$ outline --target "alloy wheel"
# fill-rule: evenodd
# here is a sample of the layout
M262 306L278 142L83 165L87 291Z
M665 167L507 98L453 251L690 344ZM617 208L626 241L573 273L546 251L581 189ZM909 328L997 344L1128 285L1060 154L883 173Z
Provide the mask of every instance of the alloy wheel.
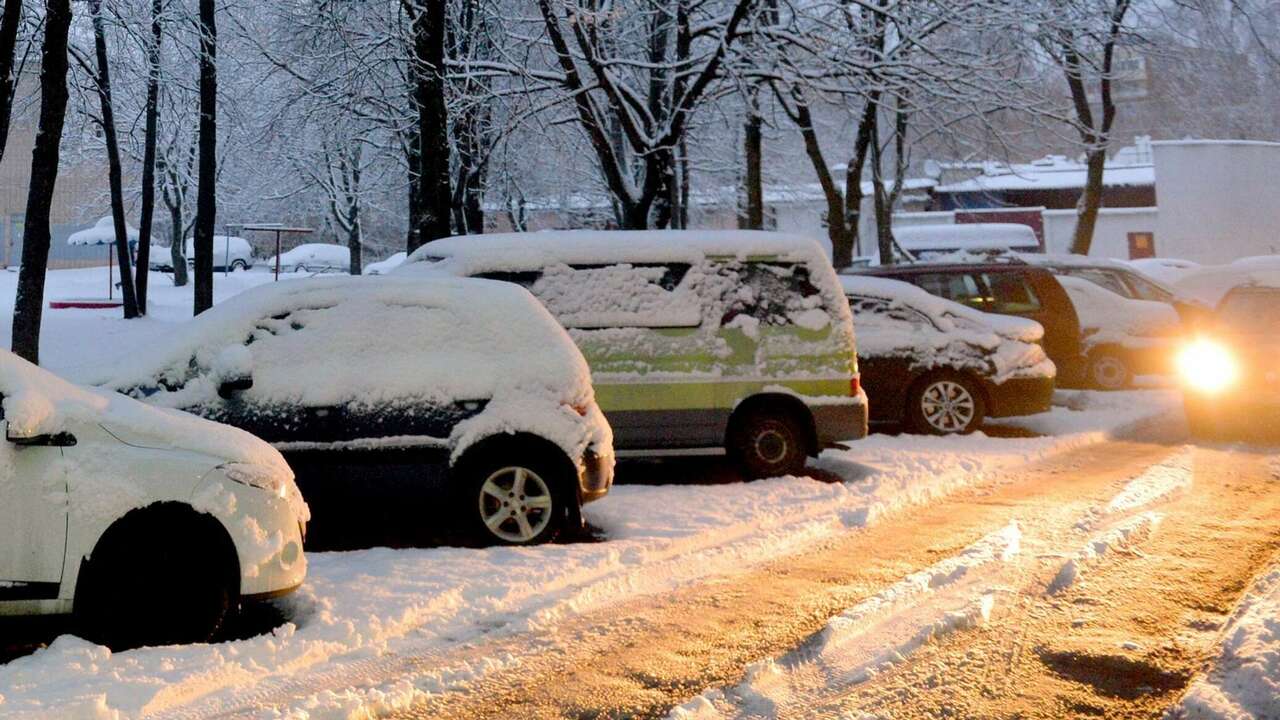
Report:
M516 466L500 468L490 474L481 487L478 500L481 519L493 535L506 542L517 543L529 542L540 535L553 520L554 502L550 487L542 477L530 469Z
M921 408L924 419L936 431L947 434L964 432L973 421L977 412L977 404L970 391L961 384L951 380L939 380L926 387L921 397Z

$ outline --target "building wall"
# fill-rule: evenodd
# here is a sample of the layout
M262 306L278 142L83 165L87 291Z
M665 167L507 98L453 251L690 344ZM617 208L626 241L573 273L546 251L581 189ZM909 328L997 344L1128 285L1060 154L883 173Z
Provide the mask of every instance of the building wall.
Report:
M1091 256L1125 259L1129 258L1128 232L1156 232L1156 247L1158 255L1163 255L1157 224L1163 209L1163 204L1159 209L1155 207L1139 208L1102 208L1099 213L1090 253ZM1046 251L1050 253L1065 253L1069 252L1076 226L1077 210L1047 210L1042 213L1044 225Z
M1232 141L1180 141L1153 143L1160 211L1155 240L1157 256L1189 259L1203 263L1222 263L1244 256L1280 253L1280 184L1277 180L1280 166L1280 143Z

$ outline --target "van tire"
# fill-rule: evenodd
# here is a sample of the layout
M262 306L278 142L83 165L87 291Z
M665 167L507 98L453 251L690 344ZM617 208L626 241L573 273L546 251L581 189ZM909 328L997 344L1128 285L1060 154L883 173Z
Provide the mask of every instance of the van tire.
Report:
M461 521L461 529L469 539L480 546L503 545L521 546L542 544L553 541L575 515L568 506L577 500L569 473L572 466L562 455L558 455L541 443L516 439L485 442L467 452L454 468L455 486L453 504ZM525 526L519 523L516 516L523 510L523 518L533 530L533 534L522 536ZM508 517L495 528L490 526L505 511ZM547 505L540 510L534 503Z
M808 445L803 426L791 413L781 409L765 406L750 409L732 423L727 440L727 451L732 461L748 479L755 479L802 474L808 457Z
M238 608L238 562L229 538L215 519L181 506L164 504L131 513L106 532L80 570L73 611L77 632L86 638L117 651L146 646L210 642L218 635Z

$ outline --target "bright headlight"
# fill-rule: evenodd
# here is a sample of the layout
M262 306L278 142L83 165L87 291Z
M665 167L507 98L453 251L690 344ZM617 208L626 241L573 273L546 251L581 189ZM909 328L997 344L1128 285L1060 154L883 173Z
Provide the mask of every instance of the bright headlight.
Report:
M240 463L222 465L225 476L232 481L260 489L268 492L283 500L287 494L289 477L272 468L256 465Z
M1202 392L1210 393L1220 392L1234 385L1239 380L1239 366L1231 351L1220 343L1205 339L1199 339L1181 349L1177 359L1178 371L1185 385Z

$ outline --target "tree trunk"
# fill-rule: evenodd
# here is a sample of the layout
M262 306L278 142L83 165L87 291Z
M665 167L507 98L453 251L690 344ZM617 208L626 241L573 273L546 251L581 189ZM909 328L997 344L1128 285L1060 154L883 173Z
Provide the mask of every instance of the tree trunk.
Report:
M217 93L216 48L216 0L200 0L200 56L199 105L200 111L198 145L199 149L196 214L193 247L195 276L194 313L199 314L213 306L213 238L215 227L216 201L217 126L216 117Z
M764 226L763 180L762 167L762 133L763 121L759 113L759 101L757 89L752 88L748 102L748 115L744 130L745 180L745 208L743 228L761 230Z
M1071 254L1089 255L1097 220L1103 199L1103 180L1106 158L1105 148L1088 152L1086 183L1079 201L1077 222L1071 247Z
M69 0L47 0L41 66L41 104L38 131L32 155L32 169L26 209L24 240L14 310L11 345L13 352L33 363L39 363L39 344L45 279L50 243L50 214L59 165L60 148L68 96L67 86L68 56L67 40L72 14Z
M361 275L363 271L362 258L362 230L359 217L359 203L352 203L349 216L351 221L347 236L347 242L350 258L349 274L354 275Z
M23 0L4 0L3 19L0 19L0 161L4 156L10 123L15 80L14 73L14 64L18 30L21 23Z
M108 57L104 27L101 14L101 0L89 0L89 6L92 22L98 71L97 88L100 101L102 126L108 158L108 174L114 231L124 315L125 319L133 319L139 315L125 215L123 193L123 181L118 140L115 127Z
M155 204L155 177L158 116L159 112L158 103L160 65L161 59L163 0L152 0L152 44L148 51L148 65L149 69L145 110L144 153L142 175L142 195L139 228L139 246L137 256L137 279L136 286L138 309L144 316L147 311L147 293L149 274L151 236Z
M417 240L422 214L420 203L421 198L420 181L420 142L416 130L405 142L405 156L407 169L408 187L408 225L406 233L406 250L410 252L423 243Z
M414 97L418 116L419 154L419 205L420 215L417 235L410 239L409 252L425 243L451 234L450 211L451 191L449 138L444 76L445 60L445 3L439 0L402 0L412 19L413 45L413 75L415 79Z
M847 264L851 264L854 251L861 255L861 213L863 197L862 186L862 177L869 151L873 131L875 127L879 93L875 92L867 103L858 127L853 155L847 167L845 183L846 187L845 206L846 221L850 229L847 247L847 255L843 255L845 247L838 253L833 250L833 255L840 254L842 258L847 258Z

